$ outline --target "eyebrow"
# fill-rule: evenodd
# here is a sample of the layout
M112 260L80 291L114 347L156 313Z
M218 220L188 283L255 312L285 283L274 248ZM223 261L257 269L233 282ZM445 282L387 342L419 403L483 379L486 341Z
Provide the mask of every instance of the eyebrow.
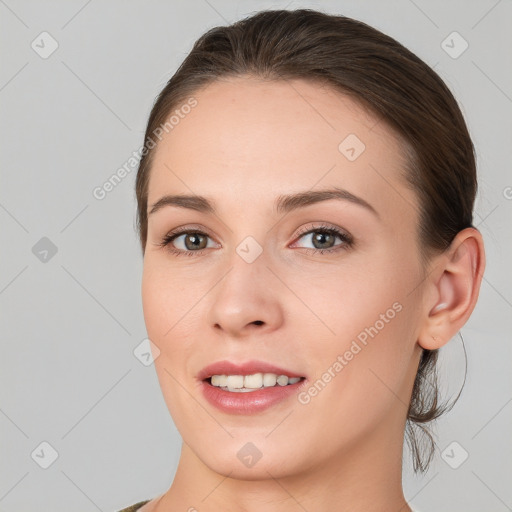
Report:
M329 189L313 191L308 191L287 195L281 195L277 197L273 207L277 213L287 213L310 205L329 200L345 200L362 207L373 213L376 217L380 218L380 216L373 206L363 199L341 188L334 187ZM214 214L216 211L215 203L203 196L195 195L165 195L152 205L151 209L148 214L148 216L167 206L171 206L195 210L201 212Z

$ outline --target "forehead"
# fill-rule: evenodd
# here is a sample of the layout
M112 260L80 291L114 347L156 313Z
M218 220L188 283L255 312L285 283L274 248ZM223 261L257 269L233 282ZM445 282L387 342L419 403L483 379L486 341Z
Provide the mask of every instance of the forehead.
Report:
M198 194L220 199L228 206L242 208L262 206L279 194L336 186L342 187L374 204L376 208L410 209L415 199L401 176L406 163L398 138L388 126L354 100L330 87L302 80L266 81L253 78L235 78L213 82L193 95L197 103L193 108L185 109L176 117L171 130L163 135L155 150L148 192L148 205L153 204L161 195L169 193ZM252 205L246 202L249 193ZM178 104L173 112L181 110Z

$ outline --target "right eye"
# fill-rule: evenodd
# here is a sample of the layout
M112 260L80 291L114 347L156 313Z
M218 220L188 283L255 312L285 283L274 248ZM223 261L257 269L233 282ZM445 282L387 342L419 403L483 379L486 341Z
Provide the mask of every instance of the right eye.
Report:
M187 229L182 229L182 230L171 232L165 235L158 245L162 247L166 247L171 253L178 255L186 255L191 256L199 254L202 254L203 250L209 247L207 239L211 237L205 233L197 230ZM175 243L181 238L183 239L177 243L182 246L180 248L176 248Z

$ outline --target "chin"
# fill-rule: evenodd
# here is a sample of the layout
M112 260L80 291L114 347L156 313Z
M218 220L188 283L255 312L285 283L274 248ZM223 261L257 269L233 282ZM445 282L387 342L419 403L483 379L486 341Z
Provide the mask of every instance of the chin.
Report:
M272 444L262 433L260 442L257 435L244 437L238 436L213 450L211 445L202 445L199 450L194 449L196 456L211 470L221 475L240 480L254 481L267 480L272 477L281 478L299 474L304 471L308 464L303 458L306 450L297 450L300 441L290 443L289 448L282 444ZM250 437L256 440L250 441Z
M233 479L245 481L262 481L267 480L272 477L275 478L282 478L290 476L296 473L294 469L285 464L276 457L275 460L268 460L264 461L263 457L251 467L246 467L239 461L233 462L233 460L222 462L218 460L212 461L203 459L203 461L210 469L216 473Z

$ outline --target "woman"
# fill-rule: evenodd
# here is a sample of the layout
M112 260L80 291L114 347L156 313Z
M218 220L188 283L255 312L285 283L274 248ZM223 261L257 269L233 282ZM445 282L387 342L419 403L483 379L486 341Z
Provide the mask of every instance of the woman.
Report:
M359 21L309 10L260 12L231 26L213 28L203 35L158 97L149 118L137 179L138 225L144 261L142 288L144 316L163 396L184 443L174 481L164 494L126 509L144 512L241 510L290 511L295 510L412 511L404 497L401 482L404 433L412 450L415 471L425 471L433 455L433 440L424 424L438 417L446 407L439 405L435 376L437 351L457 334L475 308L485 263L482 235L472 226L472 211L477 187L473 145L457 102L440 78L422 61L396 41ZM427 446L419 444L418 432L427 434Z

